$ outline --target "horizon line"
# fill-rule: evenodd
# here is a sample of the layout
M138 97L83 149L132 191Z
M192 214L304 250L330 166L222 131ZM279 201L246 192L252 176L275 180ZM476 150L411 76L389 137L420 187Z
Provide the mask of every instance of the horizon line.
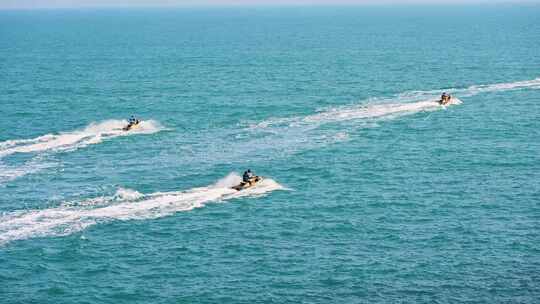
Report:
M475 6L514 5L540 5L540 0L496 0L488 1L484 0L470 1L442 1L438 3L422 0L415 0L404 2L388 0L389 1L371 1L360 3L347 2L345 1L335 3L319 2L305 3L307 2L295 2L291 3L275 2L249 3L242 2L220 3L188 3L184 4L180 3L162 3L118 4L92 4L66 5L54 5L50 6L42 5L26 5L0 6L0 11L17 10L25 10L23 11L33 10L94 9L149 9L172 8L186 9L187 8L255 8L268 8L317 7L380 7L397 6L401 7L408 6L424 6L428 7L441 6Z

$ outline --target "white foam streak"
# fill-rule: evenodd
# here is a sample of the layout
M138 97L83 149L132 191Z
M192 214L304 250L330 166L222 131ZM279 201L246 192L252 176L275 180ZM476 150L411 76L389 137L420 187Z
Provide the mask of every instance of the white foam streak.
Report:
M32 139L10 140L4 142L0 142L0 158L16 153L25 153L51 151L57 152L60 151L70 151L90 145L99 143L104 140L120 136L124 136L136 134L148 134L157 132L162 129L158 123L152 120L147 121L143 121L136 127L128 132L121 130L128 123L123 120L109 120L98 123L93 123L81 130L74 131L57 134L48 134Z
M278 127L281 125L288 127L293 127L310 126L315 127L322 124L336 122L340 122L352 120L393 119L400 116L413 114L424 111L432 111L445 108L449 106L461 104L463 102L456 97L449 104L442 106L434 99L408 103L388 103L372 104L356 106L344 106L331 109L303 117L296 117L288 119L286 123L284 120L271 120L250 127L253 129L264 129L272 127ZM280 125L273 124L278 121Z
M8 243L12 241L36 237L68 235L84 229L97 223L106 222L113 220L135 220L159 218L183 211L187 211L202 207L209 202L222 201L247 196L261 195L276 190L285 189L272 179L265 179L257 185L249 189L238 191L229 188L241 179L237 174L231 174L215 184L207 187L195 188L187 191L156 193L145 195L133 190L120 188L115 195L108 197L96 198L78 202L71 202L58 207L40 210L20 211L9 213L0 217L0 245Z
M409 114L413 114L421 111L434 110L442 107L437 102L430 100L426 101L422 101L413 103L397 104L383 104L344 108L334 109L329 111L316 114L305 117L303 121L308 123L319 122L326 122L342 121L358 119L378 118L392 115ZM461 103L459 100L454 100L453 105Z
M480 85L472 86L463 90L457 89L453 90L457 92L462 92L462 96L471 96L476 95L481 93L505 91L521 89L540 89L540 77L532 80L522 81L508 83L504 83L485 85Z
M41 157L35 157L29 161L19 166L8 166L4 164L0 163L0 184L8 182L18 178L25 175L35 173L44 169L50 168L55 166L56 164L48 162L43 162Z

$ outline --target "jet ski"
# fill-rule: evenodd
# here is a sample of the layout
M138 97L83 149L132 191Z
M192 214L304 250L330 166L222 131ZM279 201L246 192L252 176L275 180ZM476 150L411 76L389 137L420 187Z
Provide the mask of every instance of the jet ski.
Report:
M259 176L255 176L248 181L246 182L242 182L239 184L235 186L234 186L230 188L239 191L244 190L250 188L254 186L263 180L263 178Z
M126 126L121 129L124 131L128 131L132 129L140 124L140 121L138 120L134 121L136 122L130 123Z

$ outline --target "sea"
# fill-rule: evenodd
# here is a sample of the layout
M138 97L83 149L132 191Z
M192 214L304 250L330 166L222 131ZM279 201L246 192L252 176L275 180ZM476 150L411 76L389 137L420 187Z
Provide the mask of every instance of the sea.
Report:
M0 11L0 303L540 303L540 4L485 4L481 5L347 6L270 6L6 10ZM254 187L239 192L232 189L247 168L265 179ZM122 130L131 114L143 121L131 131ZM443 91L453 95L453 102L443 107L436 102Z

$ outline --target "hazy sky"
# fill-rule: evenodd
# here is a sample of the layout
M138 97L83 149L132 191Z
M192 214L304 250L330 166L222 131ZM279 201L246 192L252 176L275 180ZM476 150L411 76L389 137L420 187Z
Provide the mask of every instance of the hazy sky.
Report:
M310 5L355 4L416 4L420 3L437 4L445 3L443 4L496 3L540 3L540 0L0 0L0 9L19 8L46 8L107 7L121 7L170 6L195 6L224 5Z

